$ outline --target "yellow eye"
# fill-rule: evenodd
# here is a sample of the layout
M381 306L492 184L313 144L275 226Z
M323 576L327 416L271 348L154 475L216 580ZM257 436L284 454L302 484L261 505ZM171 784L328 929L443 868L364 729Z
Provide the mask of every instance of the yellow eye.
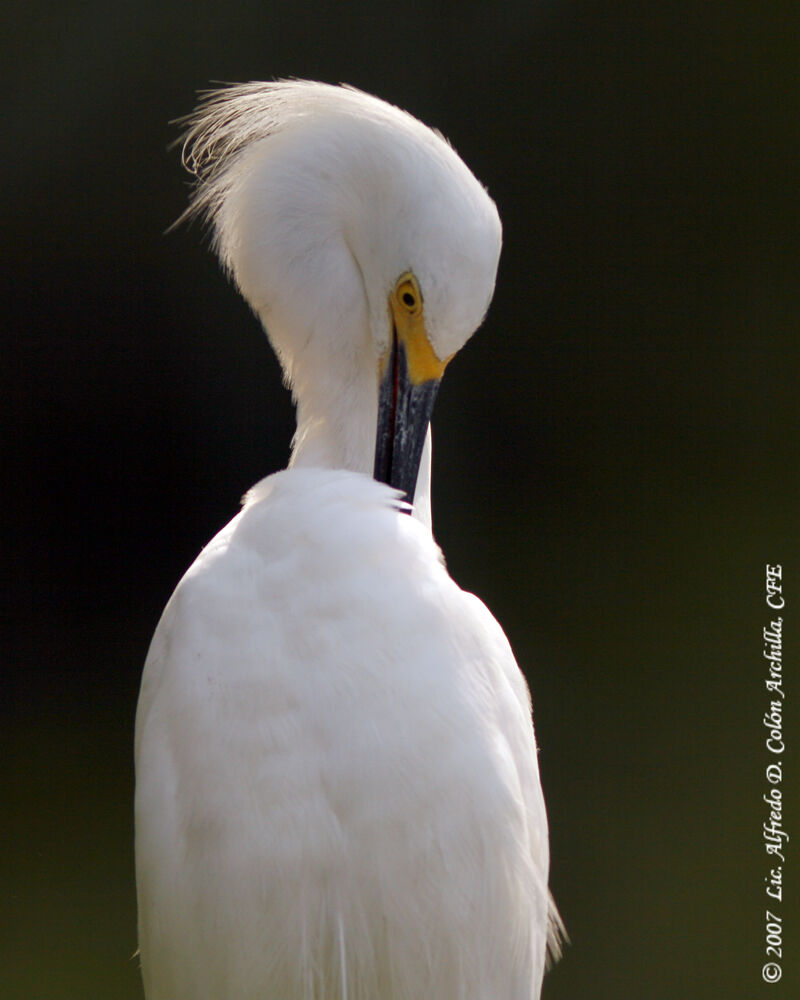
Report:
M420 311L422 306L422 298L420 290L415 277L411 274L406 274L400 278L395 288L395 296L396 300L408 314L412 315Z

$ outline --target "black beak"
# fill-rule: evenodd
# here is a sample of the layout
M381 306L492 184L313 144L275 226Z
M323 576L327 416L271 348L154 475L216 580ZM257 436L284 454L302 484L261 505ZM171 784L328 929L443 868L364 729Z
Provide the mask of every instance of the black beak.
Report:
M409 503L413 503L420 461L427 431L441 379L432 379L415 384L409 376L405 345L395 335L379 388L378 417L374 472L374 478L404 492Z

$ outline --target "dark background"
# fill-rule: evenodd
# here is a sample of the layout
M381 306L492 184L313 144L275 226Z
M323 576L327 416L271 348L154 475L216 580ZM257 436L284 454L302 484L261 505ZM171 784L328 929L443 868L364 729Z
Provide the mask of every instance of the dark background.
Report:
M766 763L761 628L769 619L763 596L764 563L783 563L787 590L787 717L798 718L798 341L798 4L406 2L30 2L6 17L2 210L4 297L0 391L3 478L2 701L0 708L0 995L6 1000L127 1000L141 996L136 960L132 827L132 729L140 670L161 609L180 575L254 482L285 463L293 424L290 403L259 325L219 272L197 227L163 235L187 201L169 120L189 111L208 82L295 76L354 83L440 127L495 197L505 223L505 244L495 301L484 328L448 371L435 415L434 524L454 578L484 598L505 627L532 685L551 828L553 888L574 943L545 983L546 1000L791 997L800 995L800 867L787 869L784 980L773 988L762 984L765 856L761 840ZM784 785L794 857L800 840L797 729L793 726Z

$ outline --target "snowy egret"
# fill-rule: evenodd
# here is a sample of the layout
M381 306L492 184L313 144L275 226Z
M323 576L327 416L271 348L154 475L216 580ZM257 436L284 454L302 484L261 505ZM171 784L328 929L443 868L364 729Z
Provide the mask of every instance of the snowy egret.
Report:
M219 258L267 329L297 403L297 426L290 468L264 479L247 494L242 510L202 552L179 584L158 625L145 666L136 723L136 854L141 962L147 1000L531 1000L539 995L547 946L558 947L558 918L548 892L548 837L528 691L503 631L482 603L451 580L430 531L430 412L443 368L479 325L492 298L502 231L494 202L445 140L406 113L353 89L294 81L236 86L208 96L188 122L184 159L199 179L191 208L211 221ZM411 518L401 498L416 490Z

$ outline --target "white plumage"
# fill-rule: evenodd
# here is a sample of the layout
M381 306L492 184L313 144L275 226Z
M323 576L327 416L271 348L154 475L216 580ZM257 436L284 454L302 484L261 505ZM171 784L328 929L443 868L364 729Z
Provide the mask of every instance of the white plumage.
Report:
M356 91L300 82L238 86L212 96L190 121L186 157L201 179L192 209L210 217L221 259L266 327L294 392L299 418L290 467L252 488L239 515L206 547L178 586L161 619L145 666L136 731L136 849L140 947L147 1000L530 1000L539 996L547 939L558 922L547 891L547 830L527 689L502 631L483 604L451 581L429 529L430 434L422 454L413 518L405 515L398 490L369 478L382 447L375 426L388 419L398 463L408 429L397 403L407 373L411 395L438 380L446 361L476 329L492 297L501 230L493 202L444 140L404 113ZM418 434L428 423L411 407Z

